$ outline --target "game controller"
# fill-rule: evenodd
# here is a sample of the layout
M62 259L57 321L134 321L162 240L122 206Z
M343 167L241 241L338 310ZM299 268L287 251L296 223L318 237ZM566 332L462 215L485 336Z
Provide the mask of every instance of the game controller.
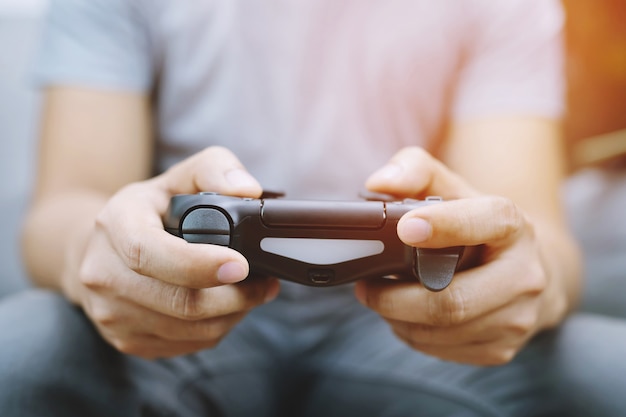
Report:
M437 249L415 248L404 244L397 236L396 228L401 216L413 209L443 201L438 197L430 197L425 200L381 201L336 201L292 200L280 198L242 198L210 193L174 195L163 220L166 231L189 242L227 246L242 253L249 262L251 275L273 276L286 280L310 286L325 287L343 284L369 278L382 277L417 280L430 291L441 291L450 284L462 254L463 246Z

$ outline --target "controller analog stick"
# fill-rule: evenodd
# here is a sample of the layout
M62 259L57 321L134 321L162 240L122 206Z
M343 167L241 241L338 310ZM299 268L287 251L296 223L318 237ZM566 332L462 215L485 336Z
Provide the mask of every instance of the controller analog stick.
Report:
M230 232L231 228L229 219L223 212L215 208L196 208L186 215L182 222L182 234L184 239L192 243L204 243L228 246L230 242Z

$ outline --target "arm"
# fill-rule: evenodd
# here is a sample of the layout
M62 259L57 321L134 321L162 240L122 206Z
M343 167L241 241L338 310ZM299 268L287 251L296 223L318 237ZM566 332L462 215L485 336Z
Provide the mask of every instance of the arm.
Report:
M509 1L467 8L465 35L466 55L455 82L450 114L451 126L447 139L437 156L443 163L417 148L405 149L392 158L390 165L372 176L366 184L375 191L411 196L440 195L448 202L408 213L398 224L398 236L407 244L420 247L474 246L471 268L458 272L448 289L436 294L428 293L418 285L386 282L359 283L356 288L357 297L384 317L399 337L418 350L453 361L485 365L509 362L534 335L561 322L576 304L580 290L580 259L577 248L566 228L559 200L564 165L557 119L562 112L563 87L561 34L563 15L558 1L527 2Z
M477 189L485 193L507 197L517 204L532 220L534 230L549 252L553 251L546 260L558 281L558 290L566 297L563 310L556 314L553 324L577 305L581 284L581 257L577 246L568 228L561 203L561 186L566 174L565 152L560 123L554 120L521 116L506 118L493 118L458 124L452 128L448 144L440 156L449 168L464 178Z
M30 275L36 284L57 289L65 288L72 299L77 300L64 280L76 272L67 270L73 263L66 257L79 258L86 242L86 235L93 225L96 215L115 191L128 183L148 178L151 167L152 143L148 99L141 94L117 93L69 88L55 88L45 91L39 155L39 165L32 204L25 224L23 236L23 252Z
M64 87L47 91L41 147L40 166L35 198L25 224L23 236L26 264L37 283L62 290L69 299L82 307L105 339L122 352L148 357L163 357L187 353L214 346L253 307L275 297L279 285L273 280L254 280L238 283L248 275L248 264L241 254L227 248L208 245L190 245L164 231L161 218L172 195L211 189L227 194L256 197L261 191L259 184L246 172L234 155L222 148L210 148L182 162L155 178L147 179L151 170L152 146L148 100L140 95Z
M406 149L397 154L388 165L369 179L368 186L375 191L411 196L440 195L452 202L418 209L407 214L398 225L399 237L408 244L421 247L470 246L480 245L480 255L472 268L458 273L448 289L434 295L415 284L379 281L359 283L356 288L357 297L384 317L399 337L418 350L450 360L481 365L507 363L539 331L557 325L576 304L580 285L580 264L577 249L565 226L559 204L559 184L562 177L562 161L558 131L553 121L521 117L484 119L457 125L451 131L449 146L441 152L443 160L455 169L455 173L420 149Z

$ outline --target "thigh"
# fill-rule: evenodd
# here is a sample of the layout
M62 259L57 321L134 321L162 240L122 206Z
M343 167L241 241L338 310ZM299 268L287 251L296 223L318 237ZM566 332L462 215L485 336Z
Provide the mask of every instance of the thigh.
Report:
M99 338L80 311L56 294L44 291L30 290L4 299L0 304L0 384L3 388L0 392L0 412L4 415L32 416L91 415L95 416L133 414L131 410L137 405L136 391L131 380L122 371L125 367L125 360Z
M261 351L268 345L254 338L263 337L267 330L253 319L248 320L213 350L173 359L150 361L121 354L104 342L81 311L56 293L34 290L4 299L0 305L0 415L39 416L173 416L250 416L276 416L277 361Z
M571 228L580 242L585 260L585 287L582 300L582 309L589 312L626 318L626 303L624 299L626 288L626 223L624 219L624 209L626 205L626 167L621 169L590 169L579 172L568 180L564 188L565 203Z
M555 339L555 353L551 369L557 379L556 383L562 403L565 409L562 414L571 417L583 417L592 416L613 417L624 416L626 408L626 361L624 357L626 350L626 320L593 314L577 314L568 319L559 330Z
M396 338L385 323L373 313L356 306L354 316L338 326L333 336L316 353L300 357L298 370L302 383L299 388L298 409L305 416L343 416L347 415L396 417L419 416L491 416L495 417L548 415L556 410L553 379L551 374L545 371L552 354L552 336L547 334L537 338L511 363L498 367L478 367L446 362L414 351Z

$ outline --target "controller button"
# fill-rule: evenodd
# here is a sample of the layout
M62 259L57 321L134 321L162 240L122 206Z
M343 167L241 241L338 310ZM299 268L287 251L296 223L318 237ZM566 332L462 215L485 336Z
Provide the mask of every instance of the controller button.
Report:
M227 217L221 211L211 208L198 208L189 213L184 219L181 228L182 234L184 239L192 243L204 243L228 246L230 242L230 223Z
M334 278L334 271L331 269L323 269L313 268L308 270L308 276L310 280L314 284L328 284L332 282Z

